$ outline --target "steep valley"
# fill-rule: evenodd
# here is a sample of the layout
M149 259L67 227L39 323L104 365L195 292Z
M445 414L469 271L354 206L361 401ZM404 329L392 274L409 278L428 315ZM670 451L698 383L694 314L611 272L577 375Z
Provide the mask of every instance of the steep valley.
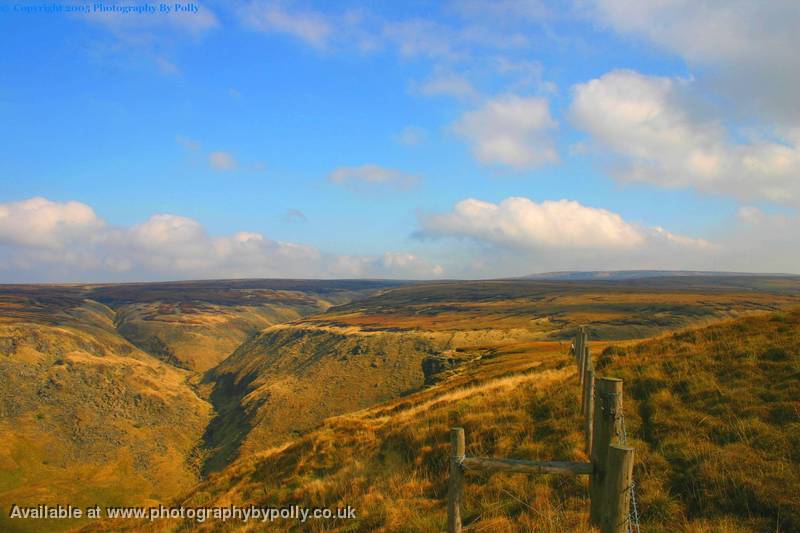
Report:
M796 278L701 278L624 281L503 281L416 283L337 281L257 280L80 286L0 286L0 463L0 508L16 504L139 505L166 503L189 494L195 504L204 491L216 495L225 481L271 457L290 470L265 466L282 492L275 502L316 504L308 484L328 482L324 435L337 434L336 450L354 455L371 449L357 439L376 420L416 420L435 406L446 419L465 415L455 400L471 397L473 389L503 398L518 386L566 382L564 359L578 325L587 325L597 351L610 343L622 347L679 330L800 306L800 281ZM378 442L381 464L408 461L437 461L439 447L387 429ZM0 515L0 529L34 531L42 524L9 519ZM77 524L55 521L48 526L64 529ZM315 468L297 477L303 469L293 458ZM253 499L228 488L245 502ZM308 457L312 443L318 457ZM381 525L394 523L383 514ZM374 474L354 473L367 480Z

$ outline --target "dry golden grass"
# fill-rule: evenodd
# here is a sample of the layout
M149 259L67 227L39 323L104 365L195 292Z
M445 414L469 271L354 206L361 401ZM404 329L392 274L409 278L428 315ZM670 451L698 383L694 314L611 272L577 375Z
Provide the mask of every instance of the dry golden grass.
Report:
M327 506L354 505L360 514L354 523L316 522L311 530L373 531L437 531L443 527L449 426L465 426L469 454L533 459L584 460L573 365L566 351L577 324L588 323L594 352L605 371L626 378L626 414L639 457L642 514L649 531L789 531L796 526L797 502L779 488L797 484L797 425L792 410L797 403L796 313L743 320L724 326L734 332L735 342L700 333L673 337L671 330L796 305L799 293L797 281L749 280L722 287L681 281L681 286L491 282L436 284L402 287L269 330L245 342L196 390L209 393L218 415L207 428L203 412L209 405L190 395L171 397L172 389L188 389L185 370L154 376L141 363L154 360L117 334L125 309L137 344L157 336L167 348L161 358L196 351L194 366L213 359L236 343L221 333L256 330L270 305L318 305L320 298L240 289L176 287L87 287L50 295L38 289L20 301L0 290L0 315L31 338L28 346L0 338L0 350L11 351L20 370L45 364L41 380L60 379L58 366L73 366L88 385L73 384L84 396L64 395L62 403L135 391L149 405L163 405L156 426L132 427L123 400L110 410L123 416L115 430L127 436L99 435L113 469L96 468L82 458L56 476L44 464L60 442L16 432L13 454L0 451L0 471L15 471L0 489L0 496L25 486L37 492L114 503L165 502L188 485L184 467L201 461L194 448L204 428L206 451L219 451L217 467L222 468L241 451L241 458L177 500L192 505L242 504ZM464 514L473 531L586 531L586 479L470 474ZM142 460L123 449L143 450L165 435L166 450L145 460L161 477L140 479ZM96 525L107 530L194 529L190 523L106 523ZM34 410L18 423L27 430L42 425ZM421 364L431 355L443 363L430 376ZM67 421L65 429L93 420L76 405L77 424ZM754 394L740 380L752 374L758 378ZM204 529L236 529L240 525L208 523ZM105 303L84 300L82 290ZM293 319L300 315L285 314L268 319ZM81 444L75 453L96 450ZM30 460L19 459L28 446ZM64 351L65 338L75 345ZM55 418L42 412L48 425Z
M625 379L625 419L629 438L637 453L635 473L643 532L699 531L708 532L798 531L800 523L800 423L800 311L747 318L625 346L594 346L599 373ZM465 427L468 455L546 460L584 460L575 369L562 344L541 345L523 344L464 365L461 371L432 387L382 405L327 420L321 428L284 446L247 457L203 482L178 502L188 505L254 504L258 505L355 506L359 514L355 522L315 522L311 527L288 523L247 528L251 530L342 531L441 531L444 527L449 426ZM463 514L469 531L588 531L586 480L567 477L469 474ZM92 529L153 530L234 530L238 525L175 523L98 524Z

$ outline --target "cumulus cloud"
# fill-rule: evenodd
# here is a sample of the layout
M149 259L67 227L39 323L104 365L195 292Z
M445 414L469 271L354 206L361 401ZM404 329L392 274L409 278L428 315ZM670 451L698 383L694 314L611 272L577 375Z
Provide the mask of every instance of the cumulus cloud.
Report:
M433 263L412 253L406 252L386 252L381 256L375 257L353 256L338 256L331 268L331 272L338 276L347 277L397 277L401 277L417 279L429 279L439 277L445 273L441 265Z
M800 80L800 35L797 30L800 25L800 12L796 0L751 1L747 0L674 0L645 2L638 0L591 0L583 4L590 6L589 13L616 31L644 39L685 58L692 66L700 68L708 75L716 89L734 98L738 106L767 113L772 120L797 125L800 115L796 95Z
M394 169L371 164L367 164L359 166L350 166L337 168L328 175L328 179L331 183L358 188L382 186L402 189L406 189L415 185L420 181L419 176L410 174Z
M559 157L549 132L557 127L556 121L551 117L547 100L543 98L502 95L488 101L479 109L467 112L452 126L453 130L470 144L474 156L483 163L503 165L518 169L527 169L558 161Z
M0 204L0 243L54 249L61 249L80 237L103 229L105 225L96 215L92 208L79 202L72 201L59 203L40 197L36 197L25 200Z
M526 247L537 246L601 246L628 247L638 245L643 239L639 232L617 215L604 210L585 207L575 202L565 200L536 203L527 198L510 197L497 204L469 198L458 202L450 213L429 216L423 220L423 228L428 234L470 236L482 241Z
M741 199L764 199L781 203L798 205L800 199L800 130L784 130L781 139L753 136L745 142L733 140L719 121L701 116L691 108L689 91L693 82L689 80L645 75L630 70L615 70L599 78L575 86L570 113L574 124L589 133L594 142L620 156L620 169L614 174L618 179L647 182L669 187L692 187L703 191L731 195Z
M212 168L217 171L230 171L235 169L238 165L236 160L232 154L222 151L214 151L209 153L209 163Z
M303 244L273 240L260 233L243 231L213 237L197 220L173 214L156 214L141 223L125 227L111 225L96 216L92 208L79 202L54 202L41 197L26 200L0 204L0 276L5 281L78 281L240 277L352 277L431 278L442 274L441 267L409 252L391 251L379 256L337 256Z
M497 204L470 198L457 203L451 213L422 216L422 234L433 236L455 236L470 237L483 242L520 248L583 248L630 249L640 247L656 238L686 246L711 246L704 241L676 235L661 228L641 228L624 220L620 215L604 209L585 206L575 201L566 200L537 202L523 197L509 197Z
M657 226L651 227L629 221L609 210L587 206L575 201L565 200L537 202L526 197L510 197L495 203L470 198L460 201L449 212L419 215L420 230L415 235L421 239L443 241L442 245L451 247L451 254L460 258L459 265L448 265L449 276L517 276L528 273L559 270L658 269L714 270L722 265L717 261L724 250L719 244L701 238L682 235Z

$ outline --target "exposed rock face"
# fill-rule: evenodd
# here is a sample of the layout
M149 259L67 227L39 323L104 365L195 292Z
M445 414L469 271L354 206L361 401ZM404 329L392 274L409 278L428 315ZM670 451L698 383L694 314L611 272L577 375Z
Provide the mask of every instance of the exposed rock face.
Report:
M425 384L432 384L438 380L442 373L455 367L460 361L454 358L438 356L427 356L422 361L422 368L425 379Z

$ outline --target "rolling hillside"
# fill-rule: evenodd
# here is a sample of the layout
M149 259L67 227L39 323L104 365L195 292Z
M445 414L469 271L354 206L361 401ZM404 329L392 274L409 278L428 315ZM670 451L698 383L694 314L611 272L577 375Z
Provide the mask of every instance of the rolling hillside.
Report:
M334 507L352 504L359 512L355 521L320 521L303 527L289 520L262 526L258 530L435 531L444 529L449 426L465 427L468 455L499 456L538 460L584 460L576 378L571 358L557 342L512 343L483 360L464 364L457 373L427 389L384 404L327 420L320 428L300 438L241 459L174 502L187 506L242 505L285 506L294 505ZM625 418L629 438L637 453L635 476L643 532L689 531L712 532L797 531L800 519L800 471L800 310L750 317L634 343L597 344L599 374L625 379ZM481 531L588 531L585 479L498 474L468 476L464 522ZM119 530L150 531L230 530L235 524L172 522L163 523L109 522L88 527L85 531Z
M458 423L468 428L468 446L480 454L567 460L581 457L573 375L566 354L578 324L588 325L596 352L609 345L599 363L633 381L627 402L650 401L635 382L658 364L675 331L739 320L726 328L758 329L765 312L784 312L786 338L777 341L789 348L796 315L785 311L800 306L800 282L796 277L702 277L611 281L503 281L419 283L256 280L86 286L0 287L0 383L0 425L6 438L0 445L0 505L72 502L82 505L145 505L180 500L193 504L258 503L318 505L353 504L361 511L354 530L395 530L407 519L407 530L422 531L441 526L444 477L441 471L447 426ZM576 481L513 479L508 486L498 478L483 479L471 488L468 517L500 531L542 522L552 531L584 527L585 489ZM654 412L626 402L633 411L627 415L639 441L655 447L640 467L657 476L653 486L642 479L642 501L662 514L645 516L664 531L690 523L722 524L699 512L683 493L696 485L681 485L667 474L675 458L657 447ZM707 367L705 350L718 348L702 336L675 344L674 354L695 354L698 367L685 371L689 382ZM756 361L770 339L767 326L750 344ZM5 522L4 529L36 530L36 522ZM747 532L773 511L748 514ZM713 416L713 407L701 395L687 397ZM791 501L781 507L781 524L790 519ZM733 525L742 517L723 506ZM113 531L121 524L105 522L99 526ZM683 512L673 523L664 517ZM691 382L679 390L693 391Z
M565 341L573 336L579 324L589 324L596 338L620 340L642 338L694 324L708 323L749 313L777 309L800 301L797 280L790 286L782 279L755 281L763 286L757 290L747 285L753 280L697 278L674 288L674 280L649 280L640 284L495 281L487 282L430 283L401 287L332 308L328 312L268 328L238 348L229 358L206 374L203 383L218 413L204 437L209 454L205 470L214 472L237 456L278 444L313 428L329 417L346 413L416 391L466 361L480 359L509 344L537 341Z
M196 370L225 358L244 338L275 322L316 312L386 286L375 282L303 282L258 280L249 282L196 282L99 286L0 286L0 435L0 530L40 531L41 522L9 521L7 511L11 504L29 505L59 501L81 506L159 503L198 482L207 454L202 437L215 412L196 385ZM48 529L69 528L69 522L50 522Z
M193 458L204 427L210 418L211 406L196 395L187 382L190 375L143 352L115 333L112 310L102 304L67 298L12 297L4 295L0 320L0 505L6 511L10 505L64 500L84 507L99 502L118 505L162 500L197 483L199 466ZM0 513L0 530L22 530L41 531L42 523L9 522L7 512ZM70 524L52 522L47 528L63 528Z

